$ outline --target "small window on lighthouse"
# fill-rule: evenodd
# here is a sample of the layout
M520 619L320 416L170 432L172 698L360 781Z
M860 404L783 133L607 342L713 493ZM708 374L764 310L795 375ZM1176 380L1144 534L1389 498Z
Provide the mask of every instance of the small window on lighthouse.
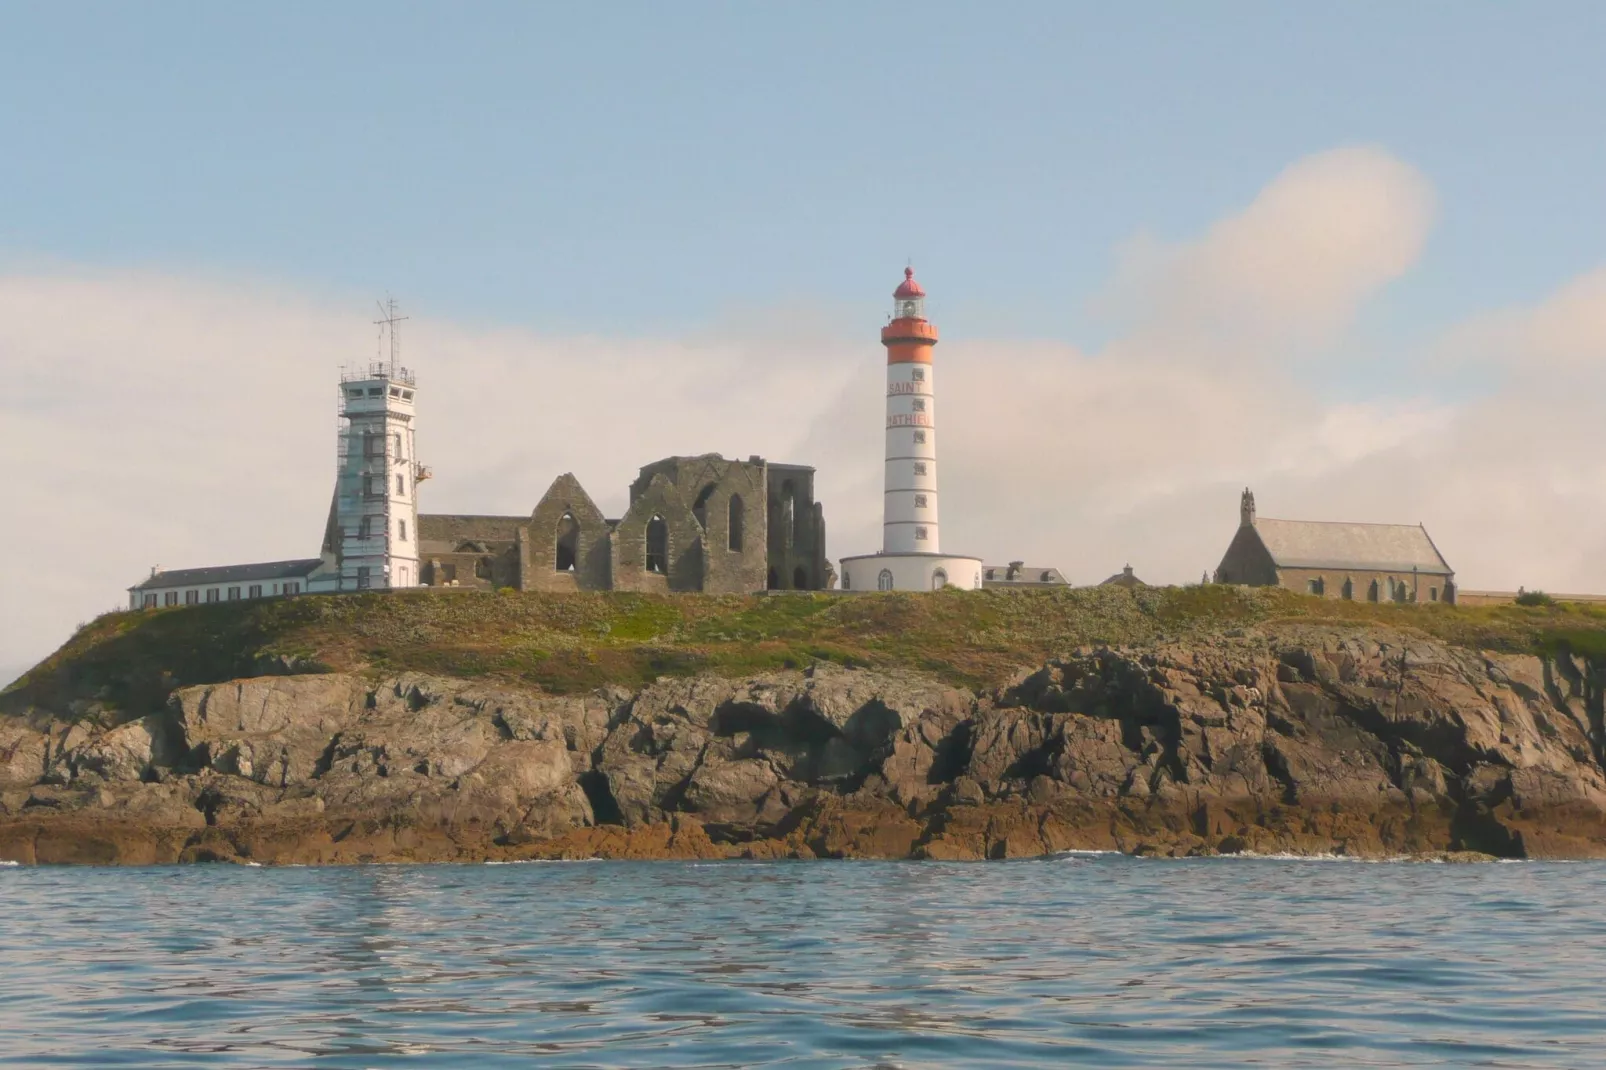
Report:
M916 508L925 508L928 506L927 495L921 494L914 495L914 504Z
M911 379L915 382L925 382L925 369L917 367L911 370Z
M915 444L925 444L927 440L926 432L918 430L914 432L913 440Z
M924 399L920 398L916 398L912 400L912 407L914 412L922 412L926 411L926 404Z
M918 541L925 541L928 537L928 532L926 527L920 526L915 527L915 539Z
M913 466L913 471L915 475L923 476L928 474L928 467L926 462L915 462Z

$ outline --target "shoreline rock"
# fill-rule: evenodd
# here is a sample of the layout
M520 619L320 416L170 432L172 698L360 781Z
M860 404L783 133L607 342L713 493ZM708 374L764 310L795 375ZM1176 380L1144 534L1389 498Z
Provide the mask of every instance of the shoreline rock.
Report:
M546 858L841 858L1012 859L1091 849L1146 855L1279 854L1403 857L1606 858L1606 741L1598 669L1588 660L1481 653L1380 630L1288 629L1141 649L1083 649L979 694L906 672L820 666L735 680L704 676L569 697L412 673L375 680L344 673L262 676L175 690L166 705L106 726L39 708L0 720L0 860L33 863L500 861Z

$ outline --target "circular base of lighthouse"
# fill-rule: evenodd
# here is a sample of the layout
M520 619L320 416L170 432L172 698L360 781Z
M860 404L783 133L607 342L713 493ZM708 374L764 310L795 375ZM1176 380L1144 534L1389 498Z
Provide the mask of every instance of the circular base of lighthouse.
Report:
M982 558L925 553L883 553L841 558L840 564L842 571L841 589L847 591L895 590L900 591L932 591L951 586L962 589L980 589L982 585Z

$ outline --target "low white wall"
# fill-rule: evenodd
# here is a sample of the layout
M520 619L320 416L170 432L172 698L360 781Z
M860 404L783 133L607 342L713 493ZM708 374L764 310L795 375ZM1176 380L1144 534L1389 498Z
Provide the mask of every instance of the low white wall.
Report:
M927 554L881 554L841 559L844 591L874 591L880 589L878 580L884 570L892 576L892 589L902 591L929 591L935 589L935 578L939 570L946 575L947 585L964 589L979 589L982 585L982 562L980 558Z

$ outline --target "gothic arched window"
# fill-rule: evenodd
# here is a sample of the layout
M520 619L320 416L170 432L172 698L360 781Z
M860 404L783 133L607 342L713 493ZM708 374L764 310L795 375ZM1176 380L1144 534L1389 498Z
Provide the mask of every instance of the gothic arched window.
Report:
M579 530L578 521L567 511L561 518L557 526L554 567L556 571L573 571L577 565Z
M893 590L893 576L890 570L884 569L878 574L877 585L878 590L885 591Z
M941 569L934 570L932 578L932 590L941 590L947 586L948 582L948 576L945 570Z
M648 523L646 529L646 571L663 574L667 572L667 562L669 554L667 524L661 516L655 515Z
M739 552L743 550L745 514L745 505L740 495L733 494L729 500L728 511L728 549L735 552Z
M715 484L711 483L702 488L694 503L692 511L701 526L706 531L708 523L707 516L707 504L716 489Z
M784 480L781 487L779 507L780 512L779 523L783 536L785 547L790 548L794 545L795 534L794 519L794 486L792 480Z

